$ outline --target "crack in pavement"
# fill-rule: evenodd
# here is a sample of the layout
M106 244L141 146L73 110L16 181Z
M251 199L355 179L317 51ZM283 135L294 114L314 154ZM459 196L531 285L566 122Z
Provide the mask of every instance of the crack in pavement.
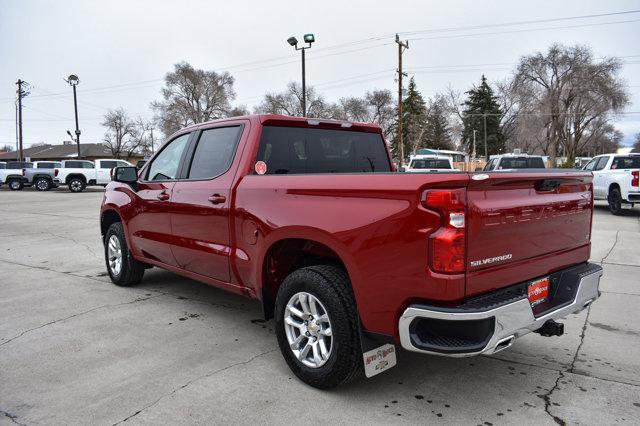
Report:
M137 298L131 301L124 302L115 304L109 304L103 305L86 310L69 316L54 320L36 327L28 329L13 337L1 343L0 342L0 347L1 347L25 335L26 334L53 324L90 313L97 310L109 307L116 307L139 302L162 296L162 294L157 294L157 295L144 298Z
M74 216L57 214L47 213L41 213L21 211L16 211L0 209L0 212L3 212L24 215L49 216L54 217L61 217L67 219L71 218L74 219L82 219L96 221L96 217L90 217Z
M552 405L551 398L552 393L558 388L560 380L565 377L563 371L559 371L558 378L557 376L554 386L545 394L541 396L545 402L545 412L559 425L565 426L566 424L565 420L557 416L552 414L550 410Z
M612 252L616 246L618 242L618 241L620 230L617 230L615 240L612 246L605 256L601 259L600 264L603 265L603 264L608 257Z
M275 349L269 350L253 356L247 360L235 363L225 367L212 371L189 381L157 399L153 402L142 408L126 418L115 423L112 425L115 426L127 421L141 413L155 406L162 400L173 395L181 390L198 381L203 379L208 378L240 365L246 365L252 362L256 359L267 354L272 353L278 350L276 347Z
M43 233L45 233L61 239L65 239L70 241L76 244L84 247L95 257L101 258L96 253L88 244L79 242L75 239L68 236L59 235L48 231L43 231Z
M25 424L17 421L18 418L19 417L3 410L0 410L0 414L3 415L9 419L14 423L21 426L26 426Z

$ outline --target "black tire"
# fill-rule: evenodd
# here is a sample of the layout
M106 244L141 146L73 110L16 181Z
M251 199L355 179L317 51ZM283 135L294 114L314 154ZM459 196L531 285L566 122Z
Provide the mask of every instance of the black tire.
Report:
M277 340L283 356L289 367L298 378L310 386L322 389L326 389L345 384L361 374L363 366L359 332L359 317L349 278L345 271L337 267L325 265L317 265L299 269L290 274L280 286L275 303L275 320ZM325 308L331 322L332 337L331 352L325 364L316 368L309 367L299 361L292 351L286 336L284 318L287 302L298 292L309 293L319 300Z
M15 191L22 190L24 186L23 182L19 179L11 179L8 183L9 188L13 191Z
M42 177L35 179L34 184L35 188L39 191L48 191L52 188L52 184L51 180L43 177Z
M81 192L86 188L86 184L84 180L80 178L76 177L70 179L68 183L68 187L71 192L75 192L77 193Z
M609 211L614 215L621 215L623 211L622 206L622 199L620 191L617 187L610 190L608 197Z
M115 222L110 226L105 235L104 240L105 260L108 273L113 283L119 286L127 286L134 285L140 282L143 277L145 269L145 264L134 259L129 250L126 240L123 227L121 222ZM109 242L112 237L116 237L119 241L121 252L121 269L115 273L110 265L109 252Z

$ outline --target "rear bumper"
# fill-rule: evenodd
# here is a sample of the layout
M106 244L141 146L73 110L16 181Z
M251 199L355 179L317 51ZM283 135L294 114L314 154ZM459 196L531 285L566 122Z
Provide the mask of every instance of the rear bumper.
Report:
M515 339L540 328L549 320L562 318L582 310L599 297L599 282L602 275L602 268L595 264L586 263L550 274L551 288L551 297L549 302L532 308L527 297L526 282L473 299L458 307L448 308L423 305L410 305L399 318L399 334L402 347L410 351L447 356L460 357L494 353L509 347Z

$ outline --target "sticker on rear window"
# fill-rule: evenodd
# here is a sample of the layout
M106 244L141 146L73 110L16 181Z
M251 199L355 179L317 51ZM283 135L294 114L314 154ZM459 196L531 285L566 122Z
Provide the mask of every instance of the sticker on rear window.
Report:
M256 161L254 168L256 173L260 175L264 175L265 174L267 170L267 166L265 162L263 161L258 161L257 163Z

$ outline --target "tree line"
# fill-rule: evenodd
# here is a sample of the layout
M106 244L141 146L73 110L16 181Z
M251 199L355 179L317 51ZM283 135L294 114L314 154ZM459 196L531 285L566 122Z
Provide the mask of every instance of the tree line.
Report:
M620 73L622 62L615 58L596 58L589 47L554 44L545 51L521 57L511 76L502 81L489 82L483 74L478 83L462 93L450 88L427 99L422 96L414 79L410 78L403 96L403 111L402 122L404 151L407 156L420 148L455 149L474 154L479 158L520 149L524 152L548 155L553 162L558 155L566 158L567 163L572 164L576 156L591 156L617 149L623 135L611 122L628 104L628 94ZM184 126L221 118L256 113L302 115L302 87L291 81L283 91L267 93L252 111L242 105L235 105L234 77L229 73L197 69L185 62L180 62L165 77L160 100L149 105L154 113L153 121L132 118L123 109L111 110L105 115L102 125L107 129L104 142L116 157L152 152L155 144L150 130L156 125L166 137ZM394 156L398 156L398 134L397 101L391 91L373 89L360 96L343 97L334 102L328 100L313 87L307 87L307 116L312 117L378 123L382 128ZM640 132L636 137L636 150L640 152Z

